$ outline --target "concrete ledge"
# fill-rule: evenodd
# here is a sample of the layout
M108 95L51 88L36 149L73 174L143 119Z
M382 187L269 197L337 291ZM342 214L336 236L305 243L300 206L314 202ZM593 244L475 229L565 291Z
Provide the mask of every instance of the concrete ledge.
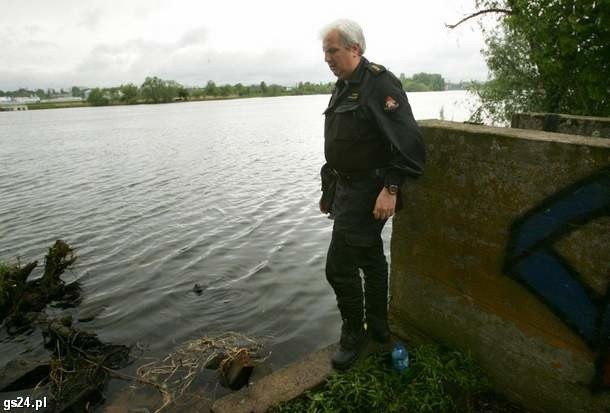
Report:
M531 113L517 113L512 116L511 128L515 128L537 130L562 133L567 134L581 135L605 138L610 138L610 118L582 116L561 114Z
M216 401L213 405L211 411L215 413L262 413L278 403L294 399L306 391L321 385L333 371L330 360L332 355L337 349L336 343L317 352L313 353L302 360L294 363L285 368L281 369L238 391Z

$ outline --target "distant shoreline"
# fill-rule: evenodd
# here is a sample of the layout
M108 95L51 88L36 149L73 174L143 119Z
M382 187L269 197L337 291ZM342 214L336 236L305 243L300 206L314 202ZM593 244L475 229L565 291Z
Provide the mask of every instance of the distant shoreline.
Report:
M55 109L68 108L91 107L127 106L144 105L169 104L176 103L181 103L202 101L223 100L242 99L260 97L267 97L265 96L212 96L204 98L194 98L186 100L177 100L169 102L160 102L156 103L143 101L134 103L113 103L106 105L94 105L86 101L62 102L53 102L31 103L23 104L28 107L28 110L34 110ZM284 95L288 97L293 95Z
M112 103L108 105L94 105L86 101L60 102L52 102L30 103L23 104L30 110L61 109L69 108L92 107L128 106L141 105L150 105L180 103L207 101L226 100L245 99L271 97L290 96L301 96L324 95L328 93L313 93L309 94L286 94L270 96L240 96L236 95L230 96L212 96L201 98L191 98L187 100L177 100L169 102L159 102L157 103L142 101L134 103ZM453 90L433 91L411 92L407 92L408 94L417 93L442 92L455 91L459 89L451 89Z

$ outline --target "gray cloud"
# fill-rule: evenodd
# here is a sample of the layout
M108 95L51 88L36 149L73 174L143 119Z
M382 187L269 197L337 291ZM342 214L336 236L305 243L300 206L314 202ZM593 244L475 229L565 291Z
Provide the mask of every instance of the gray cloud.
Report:
M323 63L300 61L297 51L279 50L269 50L259 53L226 52L206 49L201 42L205 37L205 29L199 29L188 33L175 43L162 43L133 39L119 45L98 45L89 54L71 73L69 77L78 84L99 85L110 85L128 82L141 83L146 76L157 76L178 81L190 86L204 85L209 79L219 83L257 83L261 81L289 84L293 84L301 80L310 80L329 77Z
M207 29L203 27L193 29L186 32L177 43L176 45L178 48L190 46L199 46L204 44L207 39Z
M97 31L99 28L103 17L103 13L101 9L92 9L81 13L80 20L77 26L93 31Z

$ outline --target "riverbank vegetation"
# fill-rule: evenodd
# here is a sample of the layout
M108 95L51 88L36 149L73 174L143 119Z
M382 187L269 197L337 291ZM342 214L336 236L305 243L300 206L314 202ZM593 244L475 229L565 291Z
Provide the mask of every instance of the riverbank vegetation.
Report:
M27 103L30 109L64 108L68 107L122 105L153 103L165 103L181 101L190 101L258 97L311 95L316 94L330 94L334 87L334 82L321 83L299 82L293 86L286 86L275 84L268 84L263 81L257 84L246 85L241 83L218 85L213 81L208 81L205 86L187 87L173 80L167 80L155 76L147 77L141 85L130 83L115 87L101 88L89 88L72 87L70 91L49 89L45 90L41 89L34 90L22 89L15 91L0 91L0 97L19 98L39 98L41 102ZM399 77L406 91L411 92L434 91L464 89L469 83L464 82L456 83L447 83L440 74L418 73L408 78L402 72ZM75 101L68 101L69 98L79 99ZM52 100L59 98L63 100Z
M510 404L491 392L491 383L482 373L471 357L457 351L431 345L412 347L410 367L401 373L391 369L389 353L373 353L361 359L347 372L331 374L323 388L307 392L298 399L279 405L272 409L272 413L322 412L351 413L370 411L392 413L406 412L415 413L481 412L492 413L513 413L526 412L521 407Z
M490 27L481 25L487 46L483 52L490 72L489 82L475 85L472 89L480 97L481 105L472 120L491 119L499 123L509 121L513 113L522 112L564 113L593 116L610 116L610 41L610 8L607 1L539 0L477 0L477 10L457 23L447 27L453 28L482 15L494 15L498 23Z

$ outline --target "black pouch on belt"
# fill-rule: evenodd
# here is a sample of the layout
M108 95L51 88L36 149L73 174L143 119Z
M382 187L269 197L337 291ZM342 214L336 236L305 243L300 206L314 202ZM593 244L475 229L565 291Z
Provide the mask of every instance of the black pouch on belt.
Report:
M338 177L335 171L327 164L322 166L320 173L321 174L322 190L321 206L325 211L332 212L332 206L335 194L336 186L337 181Z

